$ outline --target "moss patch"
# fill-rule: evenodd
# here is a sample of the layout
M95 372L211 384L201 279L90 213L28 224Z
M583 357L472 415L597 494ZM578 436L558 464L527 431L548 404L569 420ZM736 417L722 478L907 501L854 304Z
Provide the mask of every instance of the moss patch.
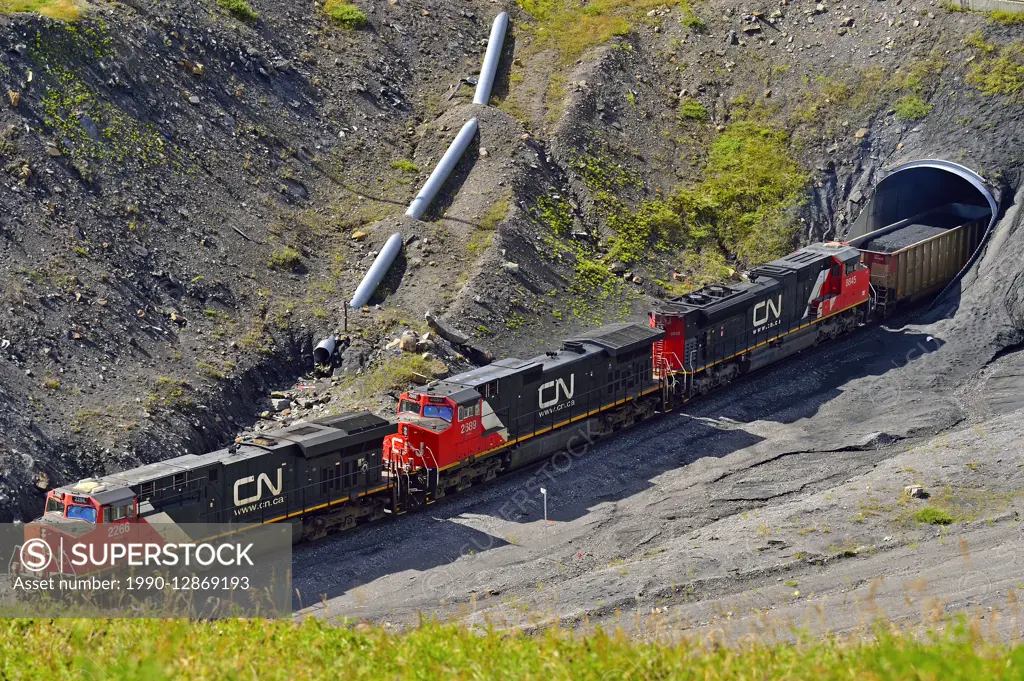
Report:
M275 251L270 257L268 261L268 265L271 269L284 270L292 270L299 264L301 257L299 252L291 246L286 246Z

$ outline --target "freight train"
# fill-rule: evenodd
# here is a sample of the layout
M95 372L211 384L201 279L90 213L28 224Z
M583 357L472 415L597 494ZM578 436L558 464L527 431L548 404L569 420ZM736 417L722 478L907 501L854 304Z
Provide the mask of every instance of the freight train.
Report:
M292 523L294 540L313 539L366 522L409 512L472 486L672 410L743 375L848 332L873 317L880 287L895 280L877 250L862 250L843 242L813 244L752 270L744 282L713 285L664 302L650 313L648 324L615 324L565 340L560 348L530 359L507 358L400 395L396 424L368 413L343 414L239 439L228 448L203 455L184 456L54 489L47 494L44 515L26 528L26 538L85 533L118 524L232 523L240 527L279 522ZM946 250L917 247L920 256L897 259L900 279L923 268L930 274L913 276L914 290L886 293L887 313L902 296L918 295L924 285L939 286L955 274L954 261L965 262L977 240L979 217L928 238L951 240L946 231L966 230L957 240L965 247L955 257ZM898 244L899 230L920 228L920 219L861 238L860 244Z

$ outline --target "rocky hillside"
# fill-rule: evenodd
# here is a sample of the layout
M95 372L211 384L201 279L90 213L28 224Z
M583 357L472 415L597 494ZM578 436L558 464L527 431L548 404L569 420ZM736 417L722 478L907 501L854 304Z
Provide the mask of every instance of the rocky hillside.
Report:
M0 15L0 76L7 91L0 120L0 433L0 519L27 518L38 510L40 487L137 463L214 448L253 424L272 390L286 388L311 367L312 342L342 327L344 303L387 235L400 228L408 247L372 308L351 315L341 368L314 391L319 412L359 403L384 411L392 406L386 393L418 374L443 373L467 362L432 339L433 358L384 347L406 329L421 334L424 311L440 314L494 353L531 352L571 329L641 315L649 301L737 272L791 248L799 240L842 235L883 168L907 159L939 157L963 163L1012 189L1019 180L1021 49L1013 28L983 15L897 0L845 5L783 0L771 5L597 0L582 8L566 0L503 2L428 0L290 4L256 0L182 0L171 5L130 0L120 3L32 3L57 19L22 13ZM471 116L481 121L481 134L425 222L398 217L460 126ZM471 105L472 88L460 81L477 73L493 15L509 10L513 26L491 108Z

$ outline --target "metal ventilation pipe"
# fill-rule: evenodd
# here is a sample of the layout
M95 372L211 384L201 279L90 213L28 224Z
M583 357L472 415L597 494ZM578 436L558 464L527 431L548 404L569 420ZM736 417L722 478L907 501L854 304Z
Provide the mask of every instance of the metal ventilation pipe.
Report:
M494 83L507 29L509 18L507 12L502 12L495 19L493 23L473 103L480 105L487 105L490 99L491 91Z
M403 242L401 233L395 233L389 238L358 286L350 303L350 307L358 309L367 304L383 278L402 249Z
M474 118L466 123L455 138L435 169L408 208L405 215L420 220L459 161L478 130L478 120Z
M337 344L338 343L334 335L321 341L314 350L313 354L314 362L318 365L329 365L331 362L336 350Z

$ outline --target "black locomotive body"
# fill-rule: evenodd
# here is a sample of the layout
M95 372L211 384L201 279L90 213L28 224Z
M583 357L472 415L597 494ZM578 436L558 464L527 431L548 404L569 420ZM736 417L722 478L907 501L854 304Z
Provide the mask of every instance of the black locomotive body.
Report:
M72 487L55 489L50 495L57 504L65 505L65 499L98 499L97 517L108 522L119 520L136 509L104 504L103 499L115 492L136 503L138 516L153 522L198 523L264 523L297 518L371 495L387 485L382 468L381 443L385 435L395 432L395 425L369 413L350 413L273 431L237 442L225 449L201 455L187 455L94 479L87 479ZM363 509L361 515L375 510Z
M847 331L858 319L851 315L835 320L828 319L857 307L862 314L866 309L868 294L868 274L860 262L860 251L840 244L815 244L754 269L745 283L711 285L690 294L669 300L652 313L652 324L666 329L666 341L655 348L655 364L661 374L676 374L700 392L806 348L820 340L822 329L828 334L840 327Z

